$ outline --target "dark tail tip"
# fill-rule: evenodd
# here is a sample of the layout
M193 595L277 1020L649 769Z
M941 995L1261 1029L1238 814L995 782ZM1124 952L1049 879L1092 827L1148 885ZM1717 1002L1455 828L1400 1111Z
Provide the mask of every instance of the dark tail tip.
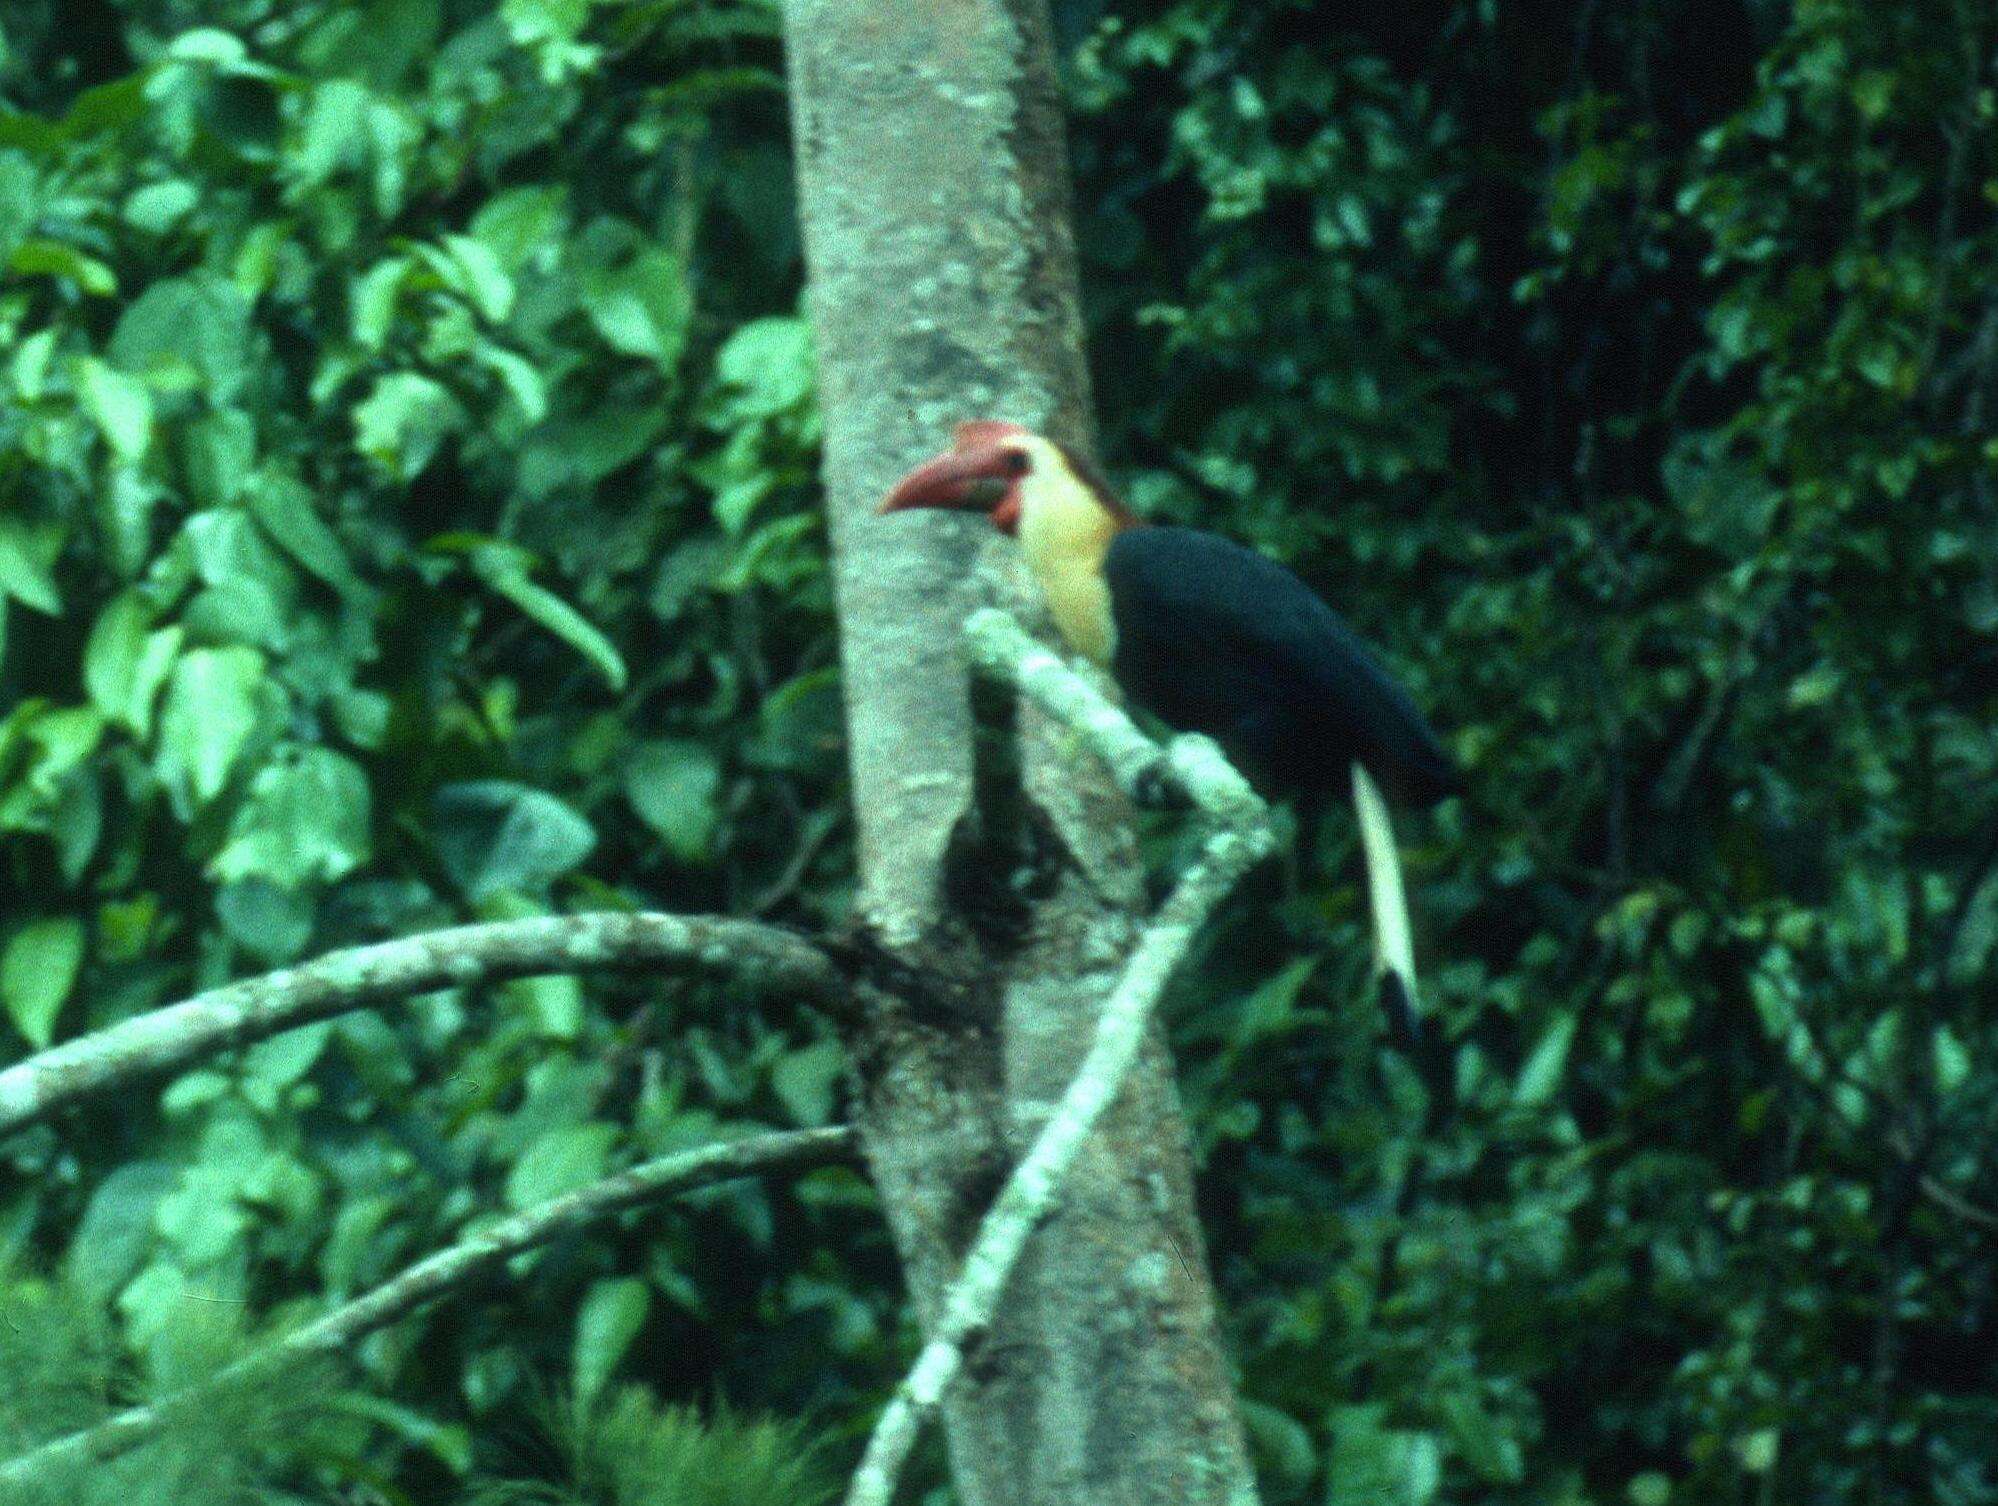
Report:
M1398 972L1388 971L1380 974L1380 998L1390 1036L1397 1048L1410 1055L1419 1055L1426 1043L1421 1021L1406 983Z

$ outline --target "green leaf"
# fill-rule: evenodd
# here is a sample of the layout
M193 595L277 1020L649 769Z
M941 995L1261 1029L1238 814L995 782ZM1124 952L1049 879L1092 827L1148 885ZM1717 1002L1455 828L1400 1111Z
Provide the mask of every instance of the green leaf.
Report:
M115 455L130 465L142 460L151 443L153 414L151 398L144 385L97 358L85 357L79 363L79 388L83 407L97 423Z
M121 580L135 579L151 557L153 513L163 497L163 489L140 472L120 465L112 470L97 501L96 513L107 564Z
M6 261L32 230L40 214L39 177L29 159L19 151L0 149L0 262Z
M367 181L373 209L383 216L392 216L400 208L407 181L407 156L415 142L418 127L393 102L376 98L364 84L349 78L336 78L317 83L311 90L299 126L296 147L284 157L283 166L298 189L314 189L341 175L371 174Z
M239 1083L247 1101L267 1114L277 1111L286 1090L302 1080L322 1056L335 1028L330 1021L320 1021L273 1035L248 1047L242 1054L238 1075Z
M350 292L350 329L356 341L372 352L382 351L394 326L400 297L412 267L409 257L395 256L378 262L353 281Z
M1868 121L1878 121L1888 113L1896 79L1892 72L1874 69L1854 75L1851 84L1852 98L1860 114Z
M74 888L97 849L104 827L104 801L102 784L93 771L85 769L76 777L64 779L56 790L54 807L49 824L49 835L55 849L59 868L66 882Z
M513 308L515 292L512 280L492 250L475 238L462 235L445 235L441 243L458 273L453 281L484 320L495 325L505 322Z
M221 886L215 897L216 915L228 937L268 965L275 966L296 960L306 947L314 927L316 902L314 894L286 889L257 877Z
M650 1307L650 1292L643 1280L626 1277L597 1280L586 1295L577 1316L572 1365L572 1381L579 1408L589 1410L646 1322Z
M94 1300L104 1304L139 1271L156 1243L153 1221L160 1200L178 1184L182 1167L169 1161L132 1161L111 1170L95 1188L65 1257L71 1275Z
M371 854L371 792L360 767L334 750L306 746L289 757L279 756L257 773L247 798L237 807L226 844L208 866L211 875L228 883L259 876L282 888L333 882L366 862Z
M24 734L22 741L33 753L26 780L17 784L17 790L24 786L44 796L53 797L61 780L94 751L102 734L103 718L94 706L50 707L41 702L23 703L28 713L18 725Z
M1522 1069L1514 1091L1514 1102L1528 1107L1548 1102L1558 1089L1563 1078L1570 1049L1579 1018L1571 1014L1556 1019L1533 1049Z
M255 462L255 427L250 415L239 409L225 409L192 422L183 429L183 445L189 490L196 501L208 508L219 508L235 502L250 478Z
M671 622L680 617L700 594L712 589L727 559L729 547L721 540L707 536L698 536L675 546L661 561L647 600L651 611L663 621Z
M53 522L33 523L21 518L0 516L0 597L10 596L35 610L58 616L62 611L62 603L54 581L53 568L65 539L61 525Z
M151 631L151 613L140 592L128 590L112 598L99 617L85 645L83 675L86 692L106 717L142 737L150 730L154 701L178 651L183 634L179 627Z
M1672 1490L1670 1477L1659 1471L1646 1471L1633 1476L1626 1487L1626 1496L1633 1506L1667 1506L1671 1498Z
M617 1127L608 1123L592 1122L561 1126L540 1136L523 1152L508 1176L505 1193L507 1204L516 1209L529 1207L588 1185L603 1175L610 1149L619 1136Z
M578 651L598 669L613 692L623 690L628 675L622 659L610 640L568 603L528 578L525 554L510 546L489 542L474 548L468 560L475 574L493 590L513 603L533 620Z
M14 273L24 276L48 276L71 282L83 292L105 298L116 293L118 284L112 269L102 262L58 241L36 238L21 241L8 257L7 266Z
M86 938L82 922L73 916L55 916L31 922L16 931L0 955L0 997L19 1032L38 1050L47 1048L53 1040L55 1022L74 985L83 958Z
M197 183L184 179L170 179L135 189L125 200L121 214L126 222L145 232L160 235L170 231L198 206L201 196Z
M512 38L517 44L526 45L544 41L567 41L575 38L587 22L593 0L502 0L500 11Z
M142 70L84 89L75 98L62 118L62 131L70 140L118 132L142 118L146 111L149 70Z
M1433 1434L1383 1429L1379 1405L1336 1407L1331 1418L1331 1440L1327 1461L1325 1506L1428 1506L1440 1489L1442 1478L1441 1450Z
M618 267L591 269L583 275L580 298L585 311L608 345L620 353L652 360L669 370L676 363L685 345L693 304L681 264L669 251L650 248Z
M336 692L332 710L340 735L357 746L372 751L380 749L386 737L392 707L388 697L376 691L348 687Z
M187 519L183 530L198 577L211 586L249 577L274 586L291 578L287 569L264 539L249 516L240 510L216 508L192 513Z
M1257 1452L1259 1465L1269 1470L1285 1486L1294 1491L1301 1490L1311 1480L1318 1467L1317 1451L1308 1429L1287 1411L1244 1397L1240 1402L1241 1415L1251 1443Z
M470 1473L475 1457L470 1430L462 1424L443 1422L418 1410L384 1398L357 1391L345 1391L330 1399L330 1407L338 1412L364 1418L384 1426L405 1443L430 1452L456 1477Z
M269 536L303 568L342 595L351 599L366 595L366 588L353 570L341 540L320 516L311 490L290 476L266 471L252 479L247 497L248 511Z
M421 473L430 463L445 438L465 427L467 416L458 402L442 385L428 377L405 371L382 376L354 412L356 448L406 482Z
M579 866L595 846L596 833L584 818L552 795L524 786L497 781L449 784L438 791L433 801L432 828L439 855L448 873L474 903L506 891L535 892Z
M796 1124L809 1127L824 1125L832 1119L837 1086L846 1066L846 1053L837 1041L822 1041L783 1054L772 1068L772 1088Z
M540 370L522 356L491 343L481 342L474 352L476 359L497 374L529 425L538 424L548 413L547 383Z
M773 417L799 408L813 394L815 379L810 331L802 319L774 316L754 321L738 329L722 346L716 357L716 374L722 390L715 406L722 421L732 424L746 420Z
M529 262L551 262L559 253L568 235L567 186L556 184L514 188L498 193L479 210L471 222L471 234L490 249L503 266L516 272Z
M225 68L240 65L248 60L249 52L245 44L233 34L214 28L199 28L179 33L168 46L168 55L183 61L198 62Z
M1973 1071L1972 1059L1960 1039L1947 1025L1937 1026L1933 1037L1932 1050L1937 1091L1944 1097L1952 1095L1969 1079Z
M128 372L145 375L165 391L200 391L210 403L226 407L242 396L251 368L251 357L256 348L249 302L235 284L216 274L204 271L154 282L123 312L107 349L110 360Z
M1440 1399L1440 1407L1451 1438L1467 1464L1486 1481L1493 1484L1513 1484L1520 1482L1524 1472L1523 1454L1518 1440L1505 1431L1500 1421L1469 1392L1453 1390L1444 1392Z
M264 538L248 514L235 509L209 509L190 516L183 531L199 579L209 587L190 602L182 616L191 636L223 641L245 641L279 648L289 641L297 623L297 575Z
M219 795L256 725L259 692L264 680L265 656L250 647L194 648L180 658L173 671L161 717L159 761L162 777L200 805Z
M559 974L510 981L503 985L503 991L511 1006L532 1018L541 1034L553 1040L574 1040L580 1035L586 1016L585 996L580 979L572 975Z
M654 402L642 405L602 404L584 412L553 417L539 425L520 452L520 486L531 496L547 496L565 488L594 485L654 449L670 419L666 405Z
M765 697L758 711L758 734L745 746L745 754L758 766L785 769L805 769L834 757L841 746L844 734L837 669L828 667L796 676Z
M50 326L20 341L13 356L12 373L19 395L31 403L44 394L58 332Z
M1844 680L1844 672L1836 663L1822 661L1791 681L1786 698L1791 709L1806 709L1824 704L1834 697Z
M721 773L718 757L703 743L682 739L662 739L642 743L634 749L625 768L623 791L642 821L664 840L670 852L680 863L697 864L711 860L720 817L719 796Z

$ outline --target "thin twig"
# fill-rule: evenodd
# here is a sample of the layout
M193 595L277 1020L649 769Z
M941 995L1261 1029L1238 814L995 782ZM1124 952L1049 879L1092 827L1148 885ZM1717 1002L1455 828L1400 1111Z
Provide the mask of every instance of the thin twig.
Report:
M1998 1230L1998 1214L1967 1199L1932 1174L1923 1172L1918 1179L1918 1187L1921 1193L1946 1211L1967 1222L1988 1230Z
M824 1003L843 997L844 977L824 952L803 937L774 926L736 919L648 914L589 913L454 928L328 954L309 963L223 986L60 1045L0 1071L0 1136L87 1096L342 1012L435 990L544 974L672 966L747 979L773 992L794 992Z
M507 1260L585 1224L675 1193L746 1175L857 1163L856 1135L849 1126L753 1136L659 1158L492 1223L270 1345L224 1368L208 1381L156 1403L135 1407L0 1465L0 1485L26 1485L52 1469L106 1461L156 1434L176 1409L222 1387L276 1373L308 1359L347 1353L363 1337L404 1318L425 1304L453 1294Z

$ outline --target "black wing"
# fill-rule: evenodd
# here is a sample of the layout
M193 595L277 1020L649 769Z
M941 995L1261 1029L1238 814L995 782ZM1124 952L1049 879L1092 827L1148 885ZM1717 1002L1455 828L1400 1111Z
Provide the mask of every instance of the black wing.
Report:
M1427 804L1456 786L1456 769L1419 712L1355 632L1290 571L1259 554L1216 535L1174 527L1140 527L1120 533L1104 560L1117 636L1113 670L1129 698L1174 726L1215 736L1259 778L1279 789L1343 789L1355 758L1401 797Z

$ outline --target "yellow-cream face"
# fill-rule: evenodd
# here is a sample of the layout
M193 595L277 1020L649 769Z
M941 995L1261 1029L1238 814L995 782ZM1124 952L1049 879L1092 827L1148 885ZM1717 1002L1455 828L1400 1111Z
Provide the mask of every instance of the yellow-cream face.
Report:
M916 467L898 481L879 507L883 513L915 508L977 509L987 511L994 527L1019 539L1025 557L1044 594L1057 627L1076 651L1107 666L1115 652L1115 628L1103 565L1118 530L1135 520L1085 480L1060 446L1010 421L973 420L956 425L953 449Z
M1076 652L1107 666L1115 651L1115 629L1102 563L1120 525L1087 484L1075 475L1059 448L1037 435L1023 435L1008 441L1008 447L1024 453L1031 464L1014 486L1018 510L1016 530L1026 561L1041 587L1057 627Z

